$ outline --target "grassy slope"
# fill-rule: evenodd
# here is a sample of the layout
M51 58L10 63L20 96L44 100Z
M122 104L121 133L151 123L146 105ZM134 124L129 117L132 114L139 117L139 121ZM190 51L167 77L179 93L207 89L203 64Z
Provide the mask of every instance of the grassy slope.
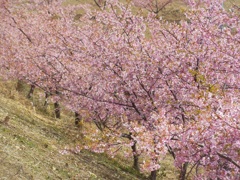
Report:
M120 169L118 164L104 156L93 154L86 151L81 152L78 154L74 154L60 155L59 150L70 144L74 141L80 141L79 130L74 127L71 122L70 122L65 119L57 121L53 118L40 115L35 113L33 109L25 103L23 103L23 98L17 93L13 91L3 93L3 85L0 84L0 121L2 122L7 115L11 118L7 124L0 123L0 179L39 179L37 180L46 179L105 179L113 180L116 179L130 179L128 180L141 179ZM10 95L10 98L5 97Z
M172 3L168 4L163 10L159 12L158 16L163 18L163 19L171 22L174 21L179 21L185 19L185 15L184 14L185 12L188 8L184 2L183 0L172 0ZM65 3L65 5L69 5L84 4L90 4L94 6L92 7L96 7L93 0L66 0ZM235 5L239 7L240 5L240 0L226 0L224 4L226 9L229 9L230 7ZM138 12L139 10L139 8L135 8L137 7L133 8L133 12ZM147 13L147 11L143 11L145 16ZM82 13L81 14L85 12L82 10L78 12ZM126 2L126 0L119 0L122 2Z
M170 21L178 21L184 18L184 14L183 14L186 8L185 3L184 4L183 0L173 0L172 3L171 3L164 8L160 13L159 11L159 16L163 17L163 19ZM66 0L64 4L67 5L85 4L89 4L98 9L93 0ZM139 13L140 8L136 7L132 7L133 12L137 13L138 11ZM146 15L147 13L147 11L145 9L143 12L143 15ZM126 2L126 0L120 0L122 3ZM79 11L80 13L84 13L84 11Z

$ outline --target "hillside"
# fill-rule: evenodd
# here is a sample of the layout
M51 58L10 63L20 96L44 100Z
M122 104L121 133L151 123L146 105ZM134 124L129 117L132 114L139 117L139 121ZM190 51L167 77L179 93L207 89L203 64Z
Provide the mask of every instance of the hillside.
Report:
M220 16L223 10L222 4L206 11L203 9L192 13L187 22L181 25L179 21L185 18L184 13L188 7L180 0L175 0L160 12L145 21L147 10L139 11L138 7L133 6L128 18L125 8L123 18L118 16L118 8L105 18L108 13L94 16L83 16L85 9L74 9L67 20L58 15L60 11L49 13L48 9L37 11L12 11L17 15L27 12L26 18L36 14L36 19L25 22L24 16L20 17L31 38L15 20L11 12L4 6L8 15L4 21L1 46L0 79L0 180L36 179L117 180L144 180L151 173L152 179L157 180L205 178L222 179L228 176L233 179L239 176L239 139L240 135L238 130L239 106L238 76L237 72L239 55L237 51L238 37L237 31L239 14L232 9ZM81 3L89 3L88 0L67 0L66 6ZM15 79L22 79L21 83L1 80L6 76ZM74 124L74 115L83 115L84 120ZM26 98L31 85L22 82L30 82L35 95ZM240 0L229 0L224 7L228 8ZM61 119L55 118L54 109L61 112ZM132 13L142 13L142 18L135 18ZM43 105L48 94L50 99L47 107ZM97 154L89 151L106 152ZM84 27L81 23L92 25ZM142 171L138 172L138 164ZM42 18L47 13L47 19ZM133 169L133 159L136 165Z
M108 180L127 179L131 180L142 179L124 171L122 167L112 160L107 158L106 156L98 155L85 151L76 154L70 153L66 155L61 155L60 150L72 143L81 141L81 137L79 135L79 129L74 127L73 122L64 118L61 120L57 120L51 117L41 115L31 108L30 102L20 95L14 90L5 89L6 87L1 84L0 101L0 179L39 179L37 180L46 179L101 179ZM9 121L4 121L7 115L9 117Z

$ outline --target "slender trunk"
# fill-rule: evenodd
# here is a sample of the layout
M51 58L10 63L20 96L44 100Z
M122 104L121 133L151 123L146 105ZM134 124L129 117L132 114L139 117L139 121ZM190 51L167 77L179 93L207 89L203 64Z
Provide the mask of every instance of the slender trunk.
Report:
M156 180L157 176L157 170L153 170L155 171L151 171L151 173L149 177L149 180Z
M55 114L56 118L60 119L61 115L60 117L60 106L58 101L57 100L54 104L54 106ZM56 95L59 95L61 93L57 90L55 91Z
M77 112L75 112L75 125L78 126L79 126L79 124L82 119L81 115Z
M139 158L138 157L136 143L137 145L136 140L133 145L134 146L131 146L132 149L134 162L133 163L133 168L138 171L140 171L139 166L139 162L138 164Z
M60 106L57 100L54 104L54 109L56 118L60 119L61 115L60 117Z
M168 148L168 152L172 155L173 159L175 160L176 157L174 152L172 148L170 148L172 147L167 144L166 147Z
M50 95L50 93L46 91L45 92L45 100L44 105L45 107L48 106L48 98Z
M186 174L187 172L188 162L186 162L182 165L179 179L181 180L185 180Z
M33 95L33 93L35 89L35 85L31 84L31 86L29 92L27 96L28 99L31 99Z
M139 164L139 158L137 152L137 141L133 139L131 131L129 134L122 134L122 137L124 137L132 141L134 141L134 144L131 146L133 155L133 161L134 159L133 164L133 168L138 171L140 171Z
M158 136L156 135L155 135L153 140L154 146L154 152L157 156L158 155L160 154L156 151L157 147L157 143L159 140ZM156 180L157 178L157 174L158 170L157 169L152 171L151 172L151 173L149 177L150 180ZM158 158L156 157L151 159L153 160L152 161L156 164L158 164Z

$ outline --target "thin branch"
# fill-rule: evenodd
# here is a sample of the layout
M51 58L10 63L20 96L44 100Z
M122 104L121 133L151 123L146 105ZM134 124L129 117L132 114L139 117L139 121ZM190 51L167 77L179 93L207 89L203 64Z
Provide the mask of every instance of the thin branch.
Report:
M234 160L227 156L220 153L217 153L219 157L220 157L230 162L240 169L240 165L235 162Z

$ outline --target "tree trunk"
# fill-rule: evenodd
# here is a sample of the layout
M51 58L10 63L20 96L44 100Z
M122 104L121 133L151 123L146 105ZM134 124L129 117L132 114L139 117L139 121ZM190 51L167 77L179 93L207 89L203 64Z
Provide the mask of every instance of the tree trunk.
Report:
M78 126L79 126L79 124L82 119L81 115L77 112L75 112L75 125Z
M122 137L124 137L130 140L134 141L134 144L131 146L133 155L133 160L134 160L133 164L133 168L138 171L140 171L139 165L138 160L139 162L139 158L137 152L137 145L136 147L137 141L133 139L131 131L129 134L122 134Z
M60 106L58 101L57 100L54 104L54 106L55 114L56 118L60 119L61 118L60 113ZM57 89L55 92L58 97L60 94L60 93Z
M45 92L45 98L44 105L45 107L48 106L48 98L50 95L50 93L46 91Z
M54 104L54 109L56 118L60 119L61 115L60 117L60 106L57 100Z
M133 164L133 168L139 172L140 171L139 166L138 160L139 160L137 152L137 149L136 144L138 143L134 142L133 146L131 146L133 153L133 157L134 161Z
M181 180L185 180L186 174L187 172L188 162L186 162L182 165L179 179Z
M31 84L31 86L29 92L27 96L28 99L31 99L32 98L35 87L35 85Z
M151 173L149 177L149 180L156 180L157 176L157 170L153 170L155 171L151 171Z

